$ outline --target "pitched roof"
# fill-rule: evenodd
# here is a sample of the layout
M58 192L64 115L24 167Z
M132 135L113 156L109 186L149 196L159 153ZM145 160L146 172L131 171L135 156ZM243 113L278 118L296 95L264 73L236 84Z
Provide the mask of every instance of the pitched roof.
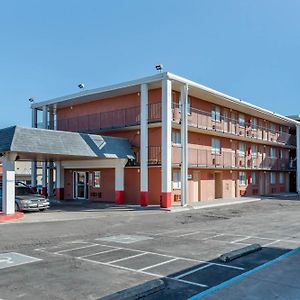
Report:
M0 152L8 152L8 151L20 153L36 153L57 156L71 156L85 158L127 158L131 159L134 158L134 154L128 139L113 137L87 134L61 131L22 127L18 126L14 126L0 130Z

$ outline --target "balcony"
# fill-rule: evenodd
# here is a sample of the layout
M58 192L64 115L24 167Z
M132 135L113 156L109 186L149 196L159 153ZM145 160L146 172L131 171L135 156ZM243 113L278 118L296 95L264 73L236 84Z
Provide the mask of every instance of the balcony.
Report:
M111 111L92 114L70 118L62 119L57 119L57 126L58 130L62 130L69 131L79 132L96 133L100 131L107 130L130 127L131 126L135 126L140 124L140 106L139 106ZM148 123L161 122L161 102L157 103L152 103L148 105Z
M200 110L192 107L188 116L188 123L190 127L201 129L207 131L226 134L232 138L241 137L254 141L261 141L272 142L284 145L296 145L296 140L295 136L285 132L274 130L258 125L254 127L251 123L246 123L243 127L236 120L220 115L220 121L213 120L210 112ZM91 133L97 133L102 131L136 126L140 124L140 106L139 106L111 111L92 114L77 117L61 119L57 119L57 129L60 130ZM151 103L148 106L148 122L150 123L161 122L161 102ZM177 103L173 103L172 114L173 122L180 124L181 115L180 109Z
M255 127L250 123L246 123L242 126L235 120L222 115L220 115L220 120L217 121L212 119L211 113L194 108L191 108L188 117L188 122L189 126L196 128L217 132L232 135L232 139L237 136L255 140L265 141L288 145L296 145L296 140L295 136L283 131L279 131L268 128L261 126L256 125ZM179 106L177 103L173 103L173 121L176 123L180 123L181 115Z
M282 159L266 157L265 154L259 154L255 158L250 155L242 156L232 150L223 150L220 154L212 153L212 149L206 149L189 147L188 154L188 163L190 168L203 168L236 169L268 170L281 171L295 170L295 163L292 164L289 159ZM148 152L148 165L161 165L161 146L150 146ZM172 146L172 165L181 165L181 147L177 146ZM136 158L135 165L140 165L140 157L139 148L136 151Z

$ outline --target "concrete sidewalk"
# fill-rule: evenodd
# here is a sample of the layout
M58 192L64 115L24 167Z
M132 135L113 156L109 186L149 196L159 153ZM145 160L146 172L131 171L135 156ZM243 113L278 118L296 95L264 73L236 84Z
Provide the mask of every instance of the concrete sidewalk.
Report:
M300 248L297 248L269 262L241 275L224 282L218 286L212 288L190 298L188 300L196 300L200 299L211 300L217 300L221 299L226 300L238 300L242 299L247 300L264 300L266 299L271 300L275 299L290 300L300 300L300 278L299 274L300 266Z

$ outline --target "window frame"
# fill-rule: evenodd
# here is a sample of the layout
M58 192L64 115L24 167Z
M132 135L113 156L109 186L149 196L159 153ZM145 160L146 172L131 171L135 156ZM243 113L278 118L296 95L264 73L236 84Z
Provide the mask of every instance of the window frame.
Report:
M251 184L253 185L257 185L258 184L257 179L257 172L252 171L251 174ZM254 179L255 177L255 181Z
M97 170L98 171L93 171L92 174L92 187L95 188L101 188L101 171ZM99 173L98 182L96 185L96 173Z
M282 184L280 185L285 184L285 173L284 172L280 172L279 175L279 184Z
M251 157L253 157L257 158L258 156L258 148L256 144L252 144L251 147ZM253 148L255 148L256 149L254 153Z
M275 185L276 183L276 172L270 172L270 185Z
M174 190L181 190L181 170L173 170L172 175L172 185Z
M212 154L216 154L220 155L221 153L221 140L218 138L212 138L211 143L211 149L212 147L211 152ZM218 142L217 143L219 147L214 147L216 146L214 142Z
M240 142L239 145L239 156L241 157L245 157L246 155L246 143ZM243 152L241 152L241 145L245 145L244 146Z
M221 107L217 105L214 105L211 112L211 117L213 122L221 122Z
M246 186L247 180L246 176L246 172L244 171L240 171L239 174L239 185L242 186Z
M244 127L245 127L246 123L246 121L245 114L241 113L239 113L239 119L238 120L239 126ZM242 119L242 123L241 121Z

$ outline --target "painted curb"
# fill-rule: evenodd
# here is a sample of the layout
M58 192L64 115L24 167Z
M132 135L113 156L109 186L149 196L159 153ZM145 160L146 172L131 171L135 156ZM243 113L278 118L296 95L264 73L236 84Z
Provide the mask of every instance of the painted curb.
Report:
M253 244L236 250L231 251L227 253L223 254L219 257L220 260L224 262L229 262L235 259L252 253L258 251L262 249L261 245L257 244Z
M142 298L161 290L165 287L165 284L163 280L159 279L155 279L131 288L126 289L98 299L99 300L133 300Z
M22 218L24 215L25 214L21 212L17 212L15 213L10 215L6 215L1 212L0 213L0 222L3 222L16 219Z

